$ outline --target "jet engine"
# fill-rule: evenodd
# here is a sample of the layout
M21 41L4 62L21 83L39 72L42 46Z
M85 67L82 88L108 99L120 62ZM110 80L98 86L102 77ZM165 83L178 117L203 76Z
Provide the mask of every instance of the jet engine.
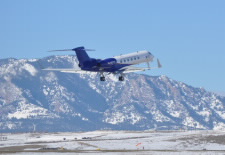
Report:
M101 60L97 62L97 66L100 67L106 67L114 65L116 63L116 59L114 58L110 58L102 60Z

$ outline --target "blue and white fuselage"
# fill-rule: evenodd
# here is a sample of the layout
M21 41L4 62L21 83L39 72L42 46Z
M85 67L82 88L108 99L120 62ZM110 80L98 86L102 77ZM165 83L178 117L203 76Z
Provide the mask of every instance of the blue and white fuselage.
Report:
M76 47L78 48L63 50L53 50L56 51L65 51L72 50L76 52L77 58L79 62L78 66L80 67L80 70L74 69L43 69L45 70L54 71L58 71L70 73L77 73L92 72L96 72L100 74L100 79L101 81L105 81L104 73L107 72L107 73L120 74L119 78L120 82L124 80L124 73L134 72L147 70L151 69L149 63L153 61L154 57L149 51L140 51L128 54L112 57L114 58L100 59L90 58L86 52L87 48L86 50L84 47ZM149 67L145 68L141 68L135 67L132 65L140 64L142 63L147 63ZM158 68L162 67L161 66L160 62L158 60Z
M109 58L101 60L102 59L93 59L87 64L91 64L93 65L88 65L80 66L82 70L91 71L97 72L95 71L110 72L122 72L124 67L139 64L144 63L144 62L148 63L152 61L153 61L154 56L149 52L147 51L139 51L132 53L123 55L112 57L114 58Z

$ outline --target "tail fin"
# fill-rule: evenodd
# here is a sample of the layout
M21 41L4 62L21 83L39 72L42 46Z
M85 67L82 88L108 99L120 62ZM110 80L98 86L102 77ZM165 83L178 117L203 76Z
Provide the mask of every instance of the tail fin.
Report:
M77 57L80 64L80 65L84 64L82 63L91 59L90 58L86 52L85 48L82 46L83 47L79 47L72 49L72 50L76 52Z
M80 47L79 47L71 49L56 50L52 50L48 52L64 51L75 51L76 54L79 62L79 66L83 66L84 62L89 61L90 59L90 58L86 52L87 51L95 51L92 49L86 49L82 46Z

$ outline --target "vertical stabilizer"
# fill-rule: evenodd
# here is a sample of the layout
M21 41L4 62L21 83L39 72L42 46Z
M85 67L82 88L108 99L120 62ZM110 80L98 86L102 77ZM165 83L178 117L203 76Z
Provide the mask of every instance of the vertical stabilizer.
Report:
M86 52L85 48L82 46L83 47L78 47L73 49L73 52L74 50L76 54L80 65L82 66L84 62L90 60L90 58Z

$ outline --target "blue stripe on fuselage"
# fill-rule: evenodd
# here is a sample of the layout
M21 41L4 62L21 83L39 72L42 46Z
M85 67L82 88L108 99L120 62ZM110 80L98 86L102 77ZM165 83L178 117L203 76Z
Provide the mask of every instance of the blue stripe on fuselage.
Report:
M113 64L108 64L107 66L101 67L94 66L91 68L82 68L82 70L90 71L95 72L115 72L120 70L121 68L132 65L133 64L122 64L117 63Z

